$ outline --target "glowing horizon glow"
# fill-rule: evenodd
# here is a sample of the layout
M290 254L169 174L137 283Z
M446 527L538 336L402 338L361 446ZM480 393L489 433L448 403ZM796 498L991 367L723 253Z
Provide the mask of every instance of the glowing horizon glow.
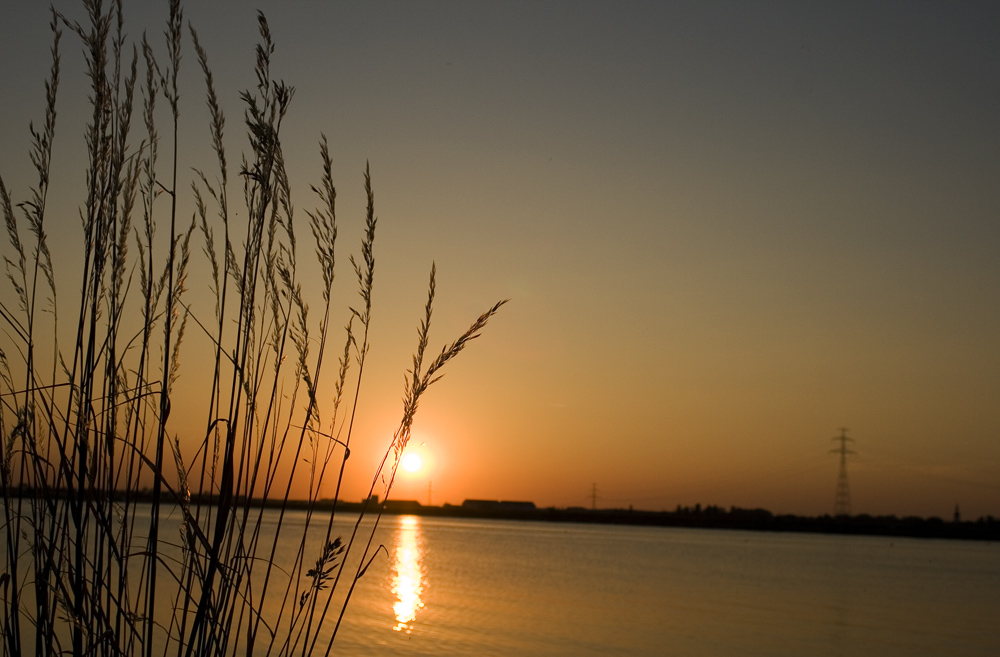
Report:
M322 132L330 135L338 206L345 211L340 242L359 244L367 198L359 172L370 159L380 221L372 351L343 483L328 475L322 495L364 500L399 417L399 377L412 361L415 323L421 318L429 263L436 260L439 297L428 353L458 336L487 305L510 296L512 302L420 407L406 451L420 454L420 470L399 469L394 498L460 504L464 499L531 500L541 507L591 506L594 483L601 505L657 510L702 504L811 515L833 514L839 459L827 453L838 427L848 426L859 458L848 463L852 511L874 515L951 517L957 502L964 518L1000 517L1000 416L995 409L1000 390L1000 222L1000 148L998 3L935 3L915 10L897 3L758 3L720 8L720 3L462 3L295 3L261 0L276 45L275 74L298 88L281 136L292 197L309 207L319 170L315 143ZM10 99L0 131L0 173L15 205L39 182L28 160L51 62L48 3L14 2L5 4L2 76ZM76 39L64 32L55 147L45 215L61 314L80 279L82 234L76 218L89 108ZM240 117L259 28L255 12L187 1L184 14L208 49L222 112ZM214 360L188 351L180 373L169 423L189 464L202 447ZM217 159L207 132L202 74L182 64L179 144L185 189ZM196 317L214 313L209 262L193 252L185 303ZM161 3L127 3L124 32L162 31ZM346 312L353 282L350 267L341 268L332 312ZM303 298L316 306L320 292L311 257L303 257ZM246 148L243 129L229 129L224 143L231 154ZM86 20L77 0L52 0L59 13ZM295 477L289 495L309 499L311 477ZM179 217L196 213L191 192L177 195ZM330 400L335 377L324 376L316 397ZM62 317L58 329L60 344L76 337ZM0 299L15 308L18 295L7 282ZM305 216L297 229L309 251Z

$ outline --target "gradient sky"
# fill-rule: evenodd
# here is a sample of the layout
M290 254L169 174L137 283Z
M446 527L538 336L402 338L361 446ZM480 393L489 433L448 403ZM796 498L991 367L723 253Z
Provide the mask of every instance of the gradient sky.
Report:
M854 512L950 516L958 503L965 518L1000 514L1000 7L992 2L375 2L236 2L208 0L184 8L207 48L228 121L230 160L241 147L239 90L252 86L257 6L267 14L277 46L273 72L297 88L283 140L301 220L320 172L317 142L322 131L330 140L344 242L355 252L363 221L362 169L370 160L379 222L373 346L346 498L358 498L399 418L403 371L408 367L432 259L439 271L433 344L451 341L479 313L501 297L513 300L424 400L413 431L430 466L416 476L400 476L395 495L438 504L472 498L532 500L541 505L589 505L595 483L599 506L666 509L699 503L808 514L832 513L838 466L831 439L847 426L857 454L848 462ZM4 2L0 44L3 121L1 173L16 198L27 195L28 121L41 117L49 40L44 2ZM78 44L66 34L54 177L82 190L83 67ZM202 81L190 43L182 67L182 157L189 166L212 167ZM161 52L166 3L125 7L131 35L148 29ZM53 234L54 249L71 249L78 238L77 195L66 201L66 230ZM77 3L60 1L57 8L82 21ZM345 267L342 306L354 303Z

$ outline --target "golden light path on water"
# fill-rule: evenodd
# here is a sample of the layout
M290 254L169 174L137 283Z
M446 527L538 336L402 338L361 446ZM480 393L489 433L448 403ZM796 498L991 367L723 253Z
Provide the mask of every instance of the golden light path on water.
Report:
M393 630L411 633L417 612L424 607L421 597L423 588L421 556L418 542L419 534L419 521L417 517L408 516L400 518L400 527L396 543L394 563L394 573L392 583L392 592L397 599L393 606L397 623Z

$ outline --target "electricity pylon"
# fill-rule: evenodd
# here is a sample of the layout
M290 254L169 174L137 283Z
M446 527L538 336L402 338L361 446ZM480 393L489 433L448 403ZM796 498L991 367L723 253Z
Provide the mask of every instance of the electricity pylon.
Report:
M840 441L840 447L829 451L840 455L840 465L835 498L835 516L847 516L851 515L851 501L847 475L847 455L857 453L847 448L847 441L853 442L853 439L848 437L846 428L841 428L841 435L833 438L832 441Z

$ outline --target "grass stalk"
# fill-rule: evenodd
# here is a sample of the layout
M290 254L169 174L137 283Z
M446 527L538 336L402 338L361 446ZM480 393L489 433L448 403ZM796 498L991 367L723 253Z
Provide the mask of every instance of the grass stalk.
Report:
M20 204L0 174L0 201L7 237L4 253L6 287L0 297L0 488L5 531L0 589L0 644L4 655L281 655L330 653L355 588L381 547L374 545L382 509L368 504L380 481L383 499L390 492L420 399L447 363L476 338L505 301L494 305L433 359L427 351L435 289L434 265L412 365L407 375L401 421L374 474L365 506L345 538L335 532L336 503L342 495L370 347L377 220L369 165L363 175L367 201L359 257L349 256L360 303L343 303L336 298L337 198L327 137L319 139L321 170L314 209L306 211L315 261L301 260L293 193L280 133L295 90L271 75L275 43L264 15L259 14L254 89L241 92L247 145L239 170L243 208L232 212L223 102L218 97L207 50L191 25L188 31L205 87L209 132L218 170L212 175L195 168L190 185L182 180L180 66L186 42L180 0L169 0L164 56L144 36L133 46L126 37L123 1L82 0L83 24L52 12L52 65L46 82L44 119L32 133L30 156L38 180ZM80 203L81 229L76 295L58 295L75 318L62 351L56 301L59 275L46 236L63 28L80 40L86 67L90 116L83 133L87 156L86 193ZM191 409L178 409L177 383L193 375L206 381L205 423L198 436L180 435ZM306 481L304 521L287 561L278 566L295 480ZM200 240L212 292L209 311L185 293L196 250ZM160 158L160 120L168 117L170 158ZM330 511L320 508L321 491L335 491ZM171 513L180 519L176 536L164 529ZM206 363L202 372L188 373L182 362ZM179 219L188 203L194 207L190 224ZM343 346L334 357L327 348L329 339ZM203 340L184 339L190 324ZM133 147L133 123L144 133ZM312 297L319 297L319 312L309 313ZM335 335L342 312L343 342Z

